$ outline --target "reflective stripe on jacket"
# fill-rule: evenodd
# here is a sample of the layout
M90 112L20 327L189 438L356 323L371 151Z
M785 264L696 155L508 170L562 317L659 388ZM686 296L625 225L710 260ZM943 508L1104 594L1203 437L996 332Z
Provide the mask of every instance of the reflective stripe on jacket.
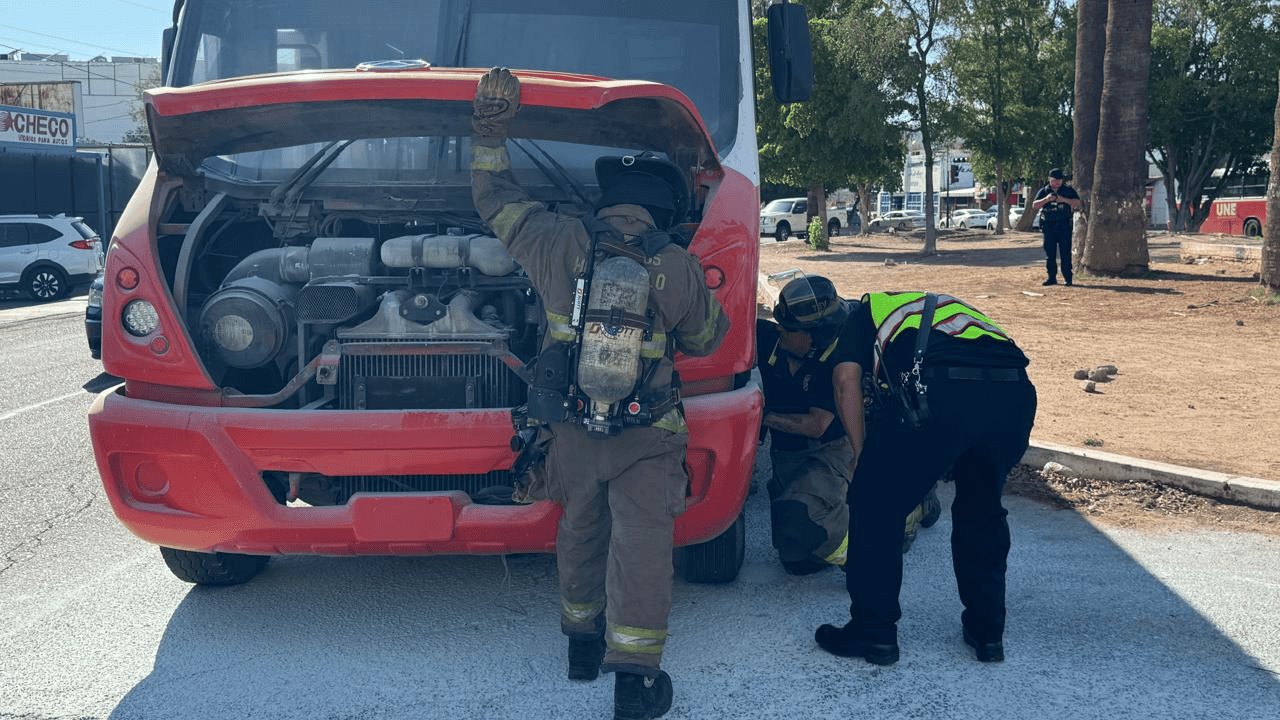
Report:
M919 329L925 304L926 292L900 292L896 293L870 293L863 296L862 302L869 304L872 321L877 328L876 345L879 352L879 357L883 357L889 345L899 334L908 329ZM1011 341L1007 333L983 313L950 295L939 294L932 322L932 330L943 332L953 337L966 340L987 337L1006 342Z

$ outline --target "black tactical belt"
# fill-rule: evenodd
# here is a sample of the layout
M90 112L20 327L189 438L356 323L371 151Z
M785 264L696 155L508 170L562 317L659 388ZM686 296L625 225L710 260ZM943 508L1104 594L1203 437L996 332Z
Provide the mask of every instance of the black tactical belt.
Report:
M941 367L924 367L921 374L927 378L978 381L1014 382L1026 379L1025 370L1013 368Z

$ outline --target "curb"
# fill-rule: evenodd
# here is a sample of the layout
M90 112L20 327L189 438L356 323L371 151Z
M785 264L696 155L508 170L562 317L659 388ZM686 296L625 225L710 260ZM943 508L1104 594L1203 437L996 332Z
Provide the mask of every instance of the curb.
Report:
M1173 486L1201 495L1269 510L1280 510L1280 482L1245 476L1217 472L1134 458L1116 454L1044 442L1032 442L1021 460L1023 464L1039 469L1049 462L1058 462L1082 476L1115 481L1149 481Z
M1243 262L1259 262L1261 258L1261 246L1250 244L1233 244L1183 240L1181 244L1180 255L1184 260L1205 257L1233 260Z

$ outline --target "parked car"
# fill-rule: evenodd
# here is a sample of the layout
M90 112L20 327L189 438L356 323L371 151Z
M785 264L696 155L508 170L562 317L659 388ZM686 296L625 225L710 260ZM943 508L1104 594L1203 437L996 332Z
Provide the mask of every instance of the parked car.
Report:
M956 228L981 228L986 226L991 216L985 211L975 208L966 208L953 211L948 218L947 227Z
M1006 227L1013 228L1017 223L1024 212L1025 208L1020 205L1012 205L1009 210ZM993 205L993 209L988 213L989 217L986 223L987 230L995 231L997 223L997 216ZM1033 221L1033 228L1038 228L1038 212L1036 217Z
M760 214L760 236L772 235L777 242L784 242L793 234L802 239L807 237L808 210L806 198L788 198L774 200L763 207Z
M1014 227L1023 216L1025 209L1020 205L1012 205L1009 209L1009 222L1004 226L1010 228ZM988 213L992 217L987 219L987 228L989 232L996 228L996 213ZM1032 229L1039 229L1039 213L1036 213L1036 217L1032 218Z
M66 296L72 289L90 282L103 266L100 237L78 217L32 215L0 215L0 288L18 289L38 301L52 301Z
M86 309L85 326L88 345L92 359L101 359L102 305L102 299L104 287L104 274L100 271L90 284Z
M846 230L852 232L860 229L861 223L860 217L856 209L852 206L843 207L839 206L828 210L827 230L829 236L837 236Z
M894 210L872 219L867 226L870 231L900 230L922 227L926 224L923 212L912 210Z

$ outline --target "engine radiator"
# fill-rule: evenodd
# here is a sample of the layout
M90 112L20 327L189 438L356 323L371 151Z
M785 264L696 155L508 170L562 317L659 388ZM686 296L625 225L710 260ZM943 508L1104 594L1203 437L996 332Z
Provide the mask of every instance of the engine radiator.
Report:
M397 352L397 345L422 342L379 339L376 344L387 346L387 354L342 354L339 368L338 391L340 409L478 409L511 407L524 403L526 387L500 359L483 354L457 355L402 354ZM358 342L367 347L371 340L345 337L343 343Z

